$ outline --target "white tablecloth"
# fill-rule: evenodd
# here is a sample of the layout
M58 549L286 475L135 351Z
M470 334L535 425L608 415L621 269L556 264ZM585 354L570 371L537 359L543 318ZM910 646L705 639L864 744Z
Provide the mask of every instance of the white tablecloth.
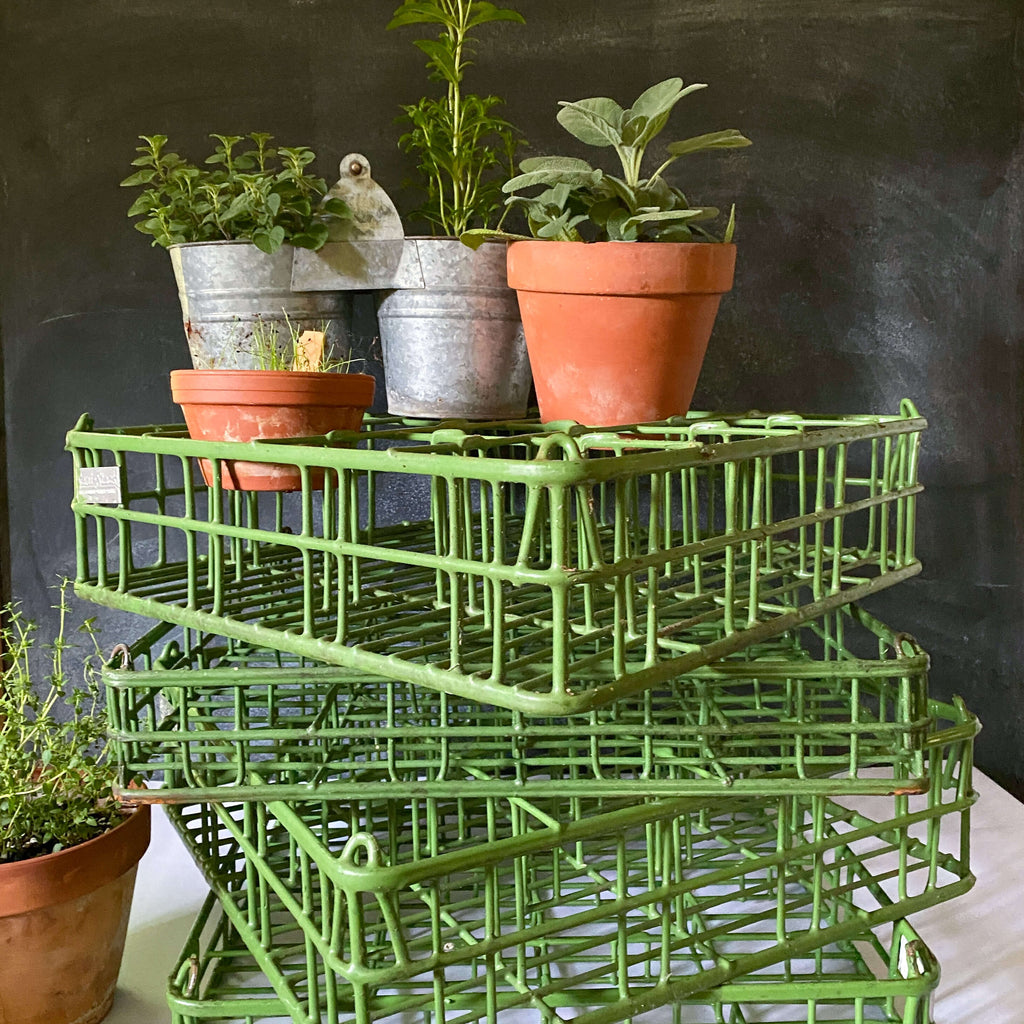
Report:
M934 1024L1022 1024L1024 1020L1024 806L977 771L975 784L981 795L972 817L972 861L978 882L970 894L914 916L913 924L941 963L942 975L934 1008ZM140 866L119 990L108 1024L167 1024L169 1016L164 997L167 974L175 964L188 931L206 895L206 885L161 810L156 810L152 843ZM956 839L950 830L943 845Z

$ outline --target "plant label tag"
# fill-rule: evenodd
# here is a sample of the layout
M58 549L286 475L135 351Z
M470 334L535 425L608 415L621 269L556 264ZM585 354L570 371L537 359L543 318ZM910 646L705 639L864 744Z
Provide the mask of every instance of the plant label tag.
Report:
M297 343L293 367L294 370L310 372L317 372L322 368L325 340L325 333L316 331L303 331Z
M91 504L105 504L116 505L121 504L122 500L120 468L116 467L98 467L94 468L80 468L78 475L78 496L81 501Z

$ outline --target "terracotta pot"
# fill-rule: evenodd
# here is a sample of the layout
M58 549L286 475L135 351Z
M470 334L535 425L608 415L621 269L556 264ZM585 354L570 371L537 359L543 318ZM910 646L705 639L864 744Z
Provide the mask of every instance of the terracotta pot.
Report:
M261 438L282 438L318 435L337 430L357 430L361 425L364 413L373 400L375 384L372 376L361 374L319 373L248 370L180 370L171 372L172 398L180 405L193 440L245 442ZM228 460L222 463L222 486L228 490L293 491L301 488L301 475L296 466ZM204 458L199 461L206 483L212 485L213 467ZM323 472L312 474L314 487L323 486Z
M0 865L0 1024L94 1024L104 1018L112 1005L123 951L138 861L148 847L150 835L150 809L144 804L121 824L93 840L46 856Z
M736 246L710 243L591 243L527 241L513 243L508 249L508 281L516 289L542 418L546 421L571 420L597 427L653 421L687 413L722 295L732 287Z

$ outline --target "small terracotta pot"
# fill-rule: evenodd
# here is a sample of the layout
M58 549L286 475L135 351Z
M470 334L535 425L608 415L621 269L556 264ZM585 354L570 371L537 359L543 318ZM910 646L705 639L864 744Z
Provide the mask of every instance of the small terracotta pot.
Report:
M107 1015L113 1001L124 945L138 861L148 847L150 835L150 808L144 804L115 828L90 841L46 856L0 865L0 1024L95 1024Z
M288 371L232 370L178 370L171 373L172 398L182 409L191 437L196 440L246 442L262 438L288 438L323 434L336 430L358 430L374 396L375 382L372 376L361 374L319 373ZM293 491L301 488L300 470L294 466L233 460L222 462L222 486L228 490ZM207 485L213 485L213 468L208 460L200 459L200 466ZM323 485L323 473L312 473L313 487Z
M526 241L513 243L508 250L508 281L517 291L541 415L545 421L574 420L587 425L605 426L662 420L688 411L722 295L732 287L736 252L733 244L695 243L593 243Z

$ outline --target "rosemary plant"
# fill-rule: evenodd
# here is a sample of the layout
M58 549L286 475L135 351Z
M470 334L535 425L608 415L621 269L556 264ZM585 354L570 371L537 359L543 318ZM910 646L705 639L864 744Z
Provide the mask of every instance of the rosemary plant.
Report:
M415 44L426 56L432 79L444 83L445 91L441 97L423 97L416 103L401 107L410 130L399 139L400 148L416 157L427 199L414 214L427 221L438 234L457 236L470 227L489 227L502 219L503 199L501 184L514 171L516 151L522 140L516 128L495 113L502 99L463 92L463 79L473 53L472 31L485 24L500 21L524 23L522 16L514 10L500 8L485 0L404 0L387 26L388 30L421 23L441 26L437 38L416 40Z

